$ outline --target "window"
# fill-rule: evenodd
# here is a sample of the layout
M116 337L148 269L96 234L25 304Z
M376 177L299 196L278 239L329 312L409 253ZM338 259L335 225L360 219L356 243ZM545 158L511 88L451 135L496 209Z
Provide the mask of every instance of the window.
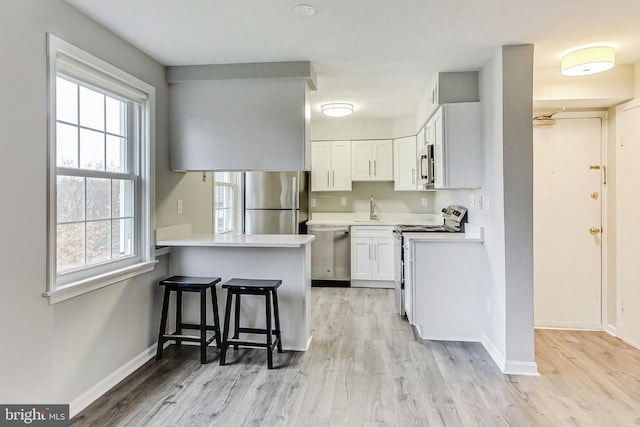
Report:
M49 34L49 281L47 294L53 303L151 270L154 263L151 256L151 164L152 158L150 135L154 98L154 88L130 75Z
M235 172L214 172L214 233L227 233L236 231L237 227L236 224L240 223L239 214L238 187L239 177L239 173Z

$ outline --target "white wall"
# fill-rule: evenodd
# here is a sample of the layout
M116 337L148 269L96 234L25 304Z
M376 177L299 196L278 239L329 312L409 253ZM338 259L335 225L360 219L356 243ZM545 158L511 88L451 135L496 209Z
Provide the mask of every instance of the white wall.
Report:
M470 206L470 196L481 197L485 200L484 210L477 206L469 210L469 221L485 228L483 275L480 285L484 286L485 314L483 343L499 366L507 372L536 373L533 334L532 180L532 71L533 49L531 45L505 46L497 50L489 62L479 72L480 99L483 107L483 117L485 177L482 188L478 190L438 191L434 205L454 203ZM485 208L488 197L489 209Z
M0 289L0 319L4 326L0 334L3 349L0 353L0 403L68 403L156 342L160 303L156 280L167 273L167 262L162 259L154 272L53 305L41 296L46 288L47 113L46 76L46 33L50 32L153 85L157 89L156 128L153 136L156 152L156 175L158 188L179 187L182 175L168 173L167 108L167 89L164 79L164 67L77 11L62 0L4 0L0 10L1 46L3 61L0 91L3 95L0 118L1 142L4 154L0 175L0 193L3 198L0 221L4 225L0 255L0 270L3 280Z

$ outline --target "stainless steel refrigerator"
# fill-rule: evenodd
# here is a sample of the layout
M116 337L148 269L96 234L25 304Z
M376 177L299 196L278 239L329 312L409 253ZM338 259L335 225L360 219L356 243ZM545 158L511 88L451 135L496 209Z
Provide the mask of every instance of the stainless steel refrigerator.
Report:
M305 171L298 171L294 172L246 172L244 188L244 234L306 234L306 222L308 218L308 193L309 173Z

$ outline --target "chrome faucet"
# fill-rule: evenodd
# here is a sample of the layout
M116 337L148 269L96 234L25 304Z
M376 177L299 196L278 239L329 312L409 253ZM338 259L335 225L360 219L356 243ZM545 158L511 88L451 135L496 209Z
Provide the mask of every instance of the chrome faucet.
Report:
M378 217L374 212L375 203L373 195L371 193L370 198L370 220L377 220L378 218Z

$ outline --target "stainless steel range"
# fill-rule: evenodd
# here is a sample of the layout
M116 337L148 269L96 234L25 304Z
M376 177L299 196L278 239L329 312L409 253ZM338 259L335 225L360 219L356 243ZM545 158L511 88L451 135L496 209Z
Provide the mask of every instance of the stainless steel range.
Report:
M403 236L406 233L439 232L439 233L458 232L464 232L464 226L467 221L466 215L467 208L457 205L451 205L442 210L444 221L442 225L426 225L406 224L396 225L394 230L395 286L395 292L397 307L402 318L406 318L405 301L405 276L409 269L407 256L410 249Z

